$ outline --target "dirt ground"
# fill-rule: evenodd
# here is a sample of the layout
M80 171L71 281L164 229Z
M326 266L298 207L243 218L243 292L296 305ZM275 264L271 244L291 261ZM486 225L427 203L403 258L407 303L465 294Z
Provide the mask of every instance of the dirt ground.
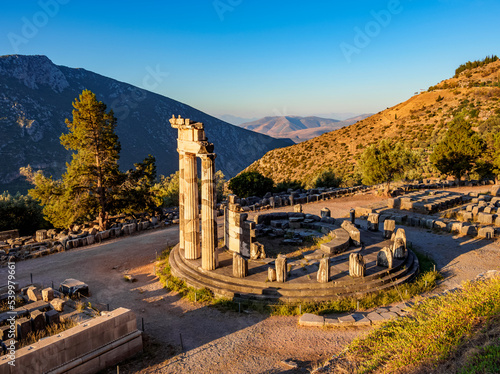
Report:
M298 327L297 322L298 317L267 317L254 312L244 313L222 312L214 308L192 303L181 299L176 294L166 292L154 276L154 261L156 254L178 241L178 226L118 239L104 243L17 263L16 268L16 279L23 286L29 284L31 274L35 283L41 283L46 286L57 285L66 278L75 278L88 282L92 295L90 302L110 305L111 309L122 306L133 310L137 314L139 329L144 320L145 333L155 342L155 353L120 368L120 372L133 373L285 373L306 372L318 361L323 360L341 351L343 347L368 329L322 329ZM465 280L474 278L477 274L490 269L500 270L500 247L498 242L441 234L437 235L425 229L405 227L408 239L420 250L432 257L446 277L440 286L443 289L454 287ZM304 206L304 211L317 214L325 206L331 209L333 217L346 217L350 208L369 205L384 200L380 196L362 195L347 198L315 203ZM125 273L134 274L138 281L134 283L128 283L122 278ZM299 369L290 368L281 362L290 358L299 365ZM7 280L6 268L1 268L0 279ZM471 190L479 191L487 189L478 187Z

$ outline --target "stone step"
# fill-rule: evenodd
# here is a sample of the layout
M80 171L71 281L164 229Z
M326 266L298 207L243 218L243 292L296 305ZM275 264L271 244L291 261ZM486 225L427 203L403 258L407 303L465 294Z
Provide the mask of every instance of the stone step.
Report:
M371 281L359 283L352 283L347 287L333 287L333 282L328 283L332 286L328 288L299 289L297 288L281 288L288 283L268 283L261 282L264 287L245 286L246 279L240 279L228 277L232 282L226 282L211 277L207 274L198 272L183 261L177 250L173 250L170 257L170 263L173 275L177 277L185 280L188 285L197 288L206 288L211 289L217 296L232 297L236 297L259 300L296 302L297 301L323 301L335 299L348 296L360 296L367 293L378 291L392 287L397 284L413 279L418 272L418 261L411 251L407 259L404 263L405 267L394 273L384 272L386 276L376 279L376 281Z
M365 287L364 284L385 278L389 275L397 272L396 276L401 276L400 270L411 267L414 255L409 251L406 261L400 261L394 268L368 275L363 278L350 278L347 280L338 281L334 284L333 282L323 283L301 283L293 281L278 284L281 290L308 290L312 289L317 290L329 290L332 292L341 292L344 288L348 288L352 287L361 288ZM245 286L265 289L269 287L270 283L261 281L252 280L247 277L243 281L226 275L211 271L206 271L196 265L196 262L185 259L182 255L178 254L179 260L197 274L203 274L205 278L213 279L215 283L217 280L226 283L239 283L243 282Z
M231 281L221 281L210 276L210 273L207 274L199 272L192 268L186 265L187 261L183 261L181 256L178 250L173 250L171 253L177 267L180 271L180 275L189 276L190 281L195 281L199 284L204 285L204 287L209 288L215 287L221 290L228 290L232 293L236 292L256 294L262 294L262 288L251 287L241 283L239 283L237 278L232 278L228 277ZM184 277L182 276L179 278L184 279Z

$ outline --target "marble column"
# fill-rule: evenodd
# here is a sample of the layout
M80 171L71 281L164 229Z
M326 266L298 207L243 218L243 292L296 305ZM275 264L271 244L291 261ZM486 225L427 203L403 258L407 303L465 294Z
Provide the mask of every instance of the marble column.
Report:
M184 237L184 231L185 233L184 227L185 223L184 212L184 191L185 187L184 182L184 152L178 150L179 156L179 246L181 250L185 250Z
M216 204L215 171L215 154L203 154L199 155L202 161L202 233L202 245L201 249L202 253L202 268L205 270L215 270L218 264L217 253L217 243Z
M189 153L185 153L184 158L184 196L183 200L184 210L184 236L185 258L189 260L194 260L200 258L201 254L200 246L198 194L197 161L196 154Z

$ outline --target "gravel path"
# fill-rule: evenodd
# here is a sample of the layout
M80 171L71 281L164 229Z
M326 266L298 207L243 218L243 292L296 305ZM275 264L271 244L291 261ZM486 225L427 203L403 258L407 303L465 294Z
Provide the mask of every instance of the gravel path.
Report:
M56 286L63 280L71 277L87 282L92 293L91 302L109 304L112 309L121 306L134 310L140 324L144 318L146 333L162 345L159 351L150 361L130 364L124 367L121 371L136 373L292 373L305 371L289 368L280 361L288 359L294 360L302 369L341 351L344 346L369 329L323 329L299 327L297 321L298 317L266 317L256 313L244 313L222 312L216 309L182 300L175 294L166 292L154 276L154 259L156 254L178 241L178 227L171 227L79 249L21 262L16 265L16 277L22 286L29 284L31 272L35 283L42 283L47 287L53 281ZM478 273L491 269L500 270L500 248L497 242L452 236L447 234L436 235L424 229L405 227L408 239L421 250L433 258L446 277L441 288L452 288L465 280L474 278ZM370 195L362 195L348 198L315 203L304 206L304 211L317 214L325 206L331 209L333 217L346 217L351 207L371 205L384 199ZM126 273L134 274L138 281L134 283L125 282L122 276ZM1 268L0 279L5 280L7 276L6 268ZM180 333L183 341L184 351L180 353Z

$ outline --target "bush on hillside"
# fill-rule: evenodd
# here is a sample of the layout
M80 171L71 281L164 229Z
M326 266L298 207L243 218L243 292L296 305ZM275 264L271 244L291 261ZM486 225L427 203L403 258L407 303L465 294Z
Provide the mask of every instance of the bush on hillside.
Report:
M262 197L268 192L272 192L274 187L274 182L272 179L265 177L258 172L254 171L244 172L235 177L231 179L228 186L231 191L239 197L244 198L251 196L257 196Z
M484 59L483 60L469 61L466 63L461 65L456 69L455 74L455 78L457 78L461 72L483 66L496 61L499 59L497 55L491 55L493 56L488 56Z
M31 196L24 196L19 193L13 196L5 192L0 195L0 231L4 231L18 229L21 236L26 235L31 235L37 230L51 227L49 223L44 219L41 206Z

